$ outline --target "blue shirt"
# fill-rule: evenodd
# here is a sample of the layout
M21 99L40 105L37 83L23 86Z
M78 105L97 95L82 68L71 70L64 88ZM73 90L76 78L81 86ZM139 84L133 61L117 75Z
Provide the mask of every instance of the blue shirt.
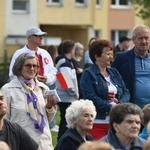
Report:
M150 103L150 55L146 55L148 56L144 58L140 58L139 56L135 55L135 99L134 103L141 107L142 109L146 104Z
M142 131L139 135L139 137L144 139L147 140L148 136L147 129L145 126Z

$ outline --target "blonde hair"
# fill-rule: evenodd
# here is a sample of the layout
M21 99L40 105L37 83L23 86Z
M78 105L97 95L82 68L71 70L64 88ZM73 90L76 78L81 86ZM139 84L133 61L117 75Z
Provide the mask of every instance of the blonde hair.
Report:
M76 150L114 150L114 148L108 143L104 142L92 141L93 142L88 142L81 144L81 146Z
M0 150L10 150L9 146L7 145L8 144L2 141L0 141Z

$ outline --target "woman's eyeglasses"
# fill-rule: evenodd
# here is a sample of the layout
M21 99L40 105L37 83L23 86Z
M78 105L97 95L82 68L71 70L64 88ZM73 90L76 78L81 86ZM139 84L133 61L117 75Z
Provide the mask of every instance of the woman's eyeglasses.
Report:
M27 64L22 66L26 67L25 68L29 70L29 69L33 68L34 69L38 69L40 67L37 65L33 65L35 64L31 65L33 64Z

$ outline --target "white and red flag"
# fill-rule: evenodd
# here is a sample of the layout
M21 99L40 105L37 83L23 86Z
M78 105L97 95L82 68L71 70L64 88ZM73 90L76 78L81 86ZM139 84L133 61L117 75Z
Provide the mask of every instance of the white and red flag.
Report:
M62 89L64 89L73 88L74 86L74 85L70 76L68 72L63 72L61 73L57 73L56 76L60 84Z

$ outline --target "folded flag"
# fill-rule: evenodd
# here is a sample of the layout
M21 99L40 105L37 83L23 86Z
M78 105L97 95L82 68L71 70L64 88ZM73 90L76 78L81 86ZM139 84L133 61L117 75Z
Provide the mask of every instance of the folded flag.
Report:
M74 85L70 76L68 72L64 72L62 73L57 73L56 76L60 84L62 89L64 89L73 88L74 86Z

